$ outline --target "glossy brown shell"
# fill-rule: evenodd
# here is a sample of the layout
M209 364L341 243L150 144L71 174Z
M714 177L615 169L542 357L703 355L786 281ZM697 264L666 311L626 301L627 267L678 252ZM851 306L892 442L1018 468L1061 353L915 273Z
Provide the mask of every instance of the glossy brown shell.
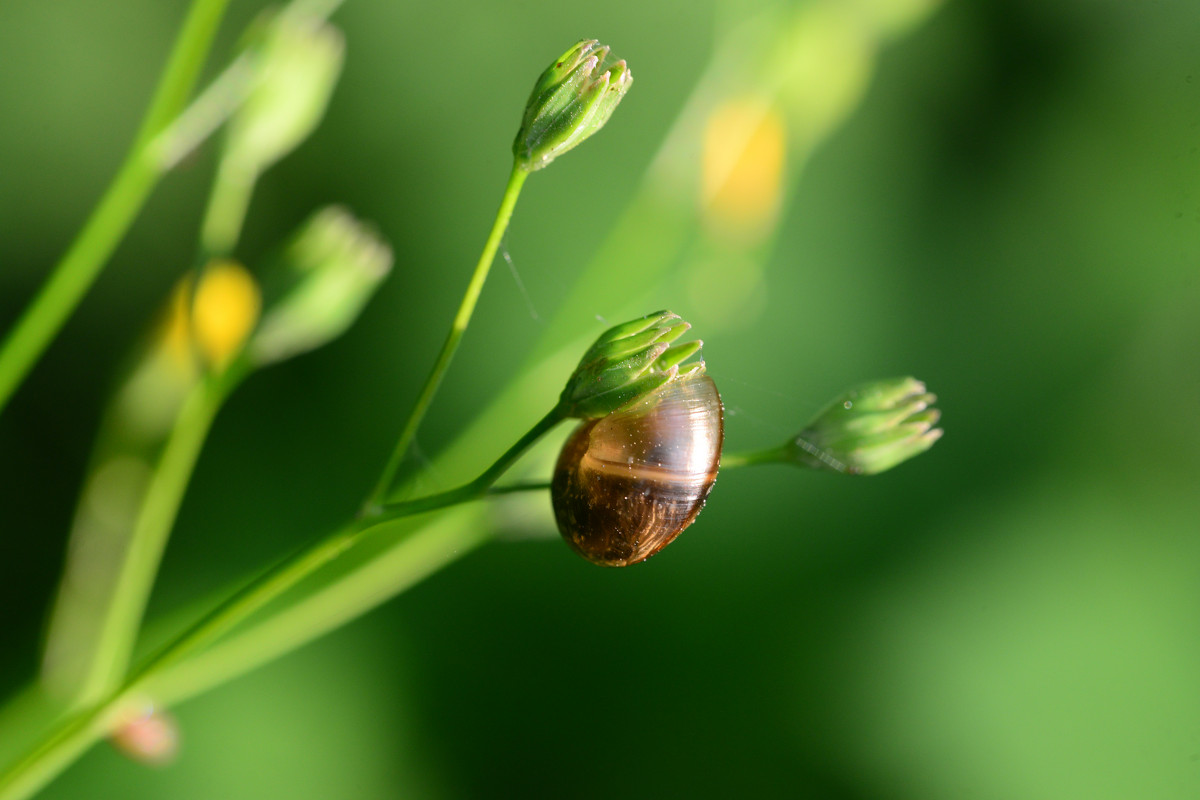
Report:
M669 383L650 397L598 420L587 421L573 432L559 456L551 486L552 502L559 530L574 550L592 562L608 566L624 566L647 559L665 547L697 517L716 479L723 439L723 407L714 382L706 376Z

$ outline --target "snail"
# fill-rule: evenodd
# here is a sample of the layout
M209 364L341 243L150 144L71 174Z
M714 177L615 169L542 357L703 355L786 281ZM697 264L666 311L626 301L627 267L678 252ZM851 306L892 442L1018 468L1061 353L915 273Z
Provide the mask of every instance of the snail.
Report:
M697 517L715 481L723 442L723 407L716 387L710 377L700 375L670 382L647 397L599 419L585 421L569 437L560 454L551 483L552 504L560 532L571 547L587 560L606 566L626 566L650 558L677 537Z

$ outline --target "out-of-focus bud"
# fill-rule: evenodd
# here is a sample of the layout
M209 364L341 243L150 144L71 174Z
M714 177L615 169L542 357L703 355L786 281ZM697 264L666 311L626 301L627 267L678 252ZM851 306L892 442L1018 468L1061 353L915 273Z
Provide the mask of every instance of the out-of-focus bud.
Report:
M600 418L655 391L666 383L703 374L705 367L703 359L681 366L683 362L701 350L702 341L671 345L692 326L670 311L661 311L614 327L603 333L584 355L561 394L558 409L563 416L585 419Z
M250 345L251 356L259 364L275 362L318 347L339 336L353 323L391 268L392 251L375 233L340 207L328 207L314 214L298 231L283 253L273 275L268 275L266 313Z
M261 299L258 287L250 273L238 263L230 260L216 260L207 265L197 280L192 300L192 330L196 348L210 368L219 372L239 353L257 322L261 306Z
M309 135L321 119L342 66L344 43L340 32L296 3L283 10L269 12L254 31L248 49L255 78L247 100L229 122L225 156L237 163L240 169L259 173L292 150Z
M528 172L543 168L558 156L573 148L604 126L632 83L632 75L623 60L602 71L603 63L609 54L609 48L599 44L597 40L582 40L565 53L540 76L528 100L523 120L513 145L513 152L519 166Z
M944 431L935 427L941 412L930 407L937 397L927 392L924 383L909 376L867 383L845 393L830 404L785 448L786 459L803 466L850 474L875 474L891 468L929 449L941 436Z
M161 766L171 762L178 753L179 739L178 726L174 718L165 712L157 709L152 704L148 705L115 728L109 739L114 748L134 761L153 766Z

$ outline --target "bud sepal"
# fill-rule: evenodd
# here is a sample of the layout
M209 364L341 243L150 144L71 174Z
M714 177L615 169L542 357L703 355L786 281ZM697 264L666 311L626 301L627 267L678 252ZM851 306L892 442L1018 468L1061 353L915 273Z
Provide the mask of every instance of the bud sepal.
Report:
M338 337L355 321L390 270L392 263L392 250L373 230L340 207L330 206L316 212L296 233L269 274L266 286L267 302L262 322L248 346L254 361L260 365L277 362L314 349Z
M567 51L541 75L529 97L522 123L513 144L513 152L517 165L528 173L543 168L557 157L573 148L604 126L632 83L632 75L623 59L602 70L610 51L596 40L582 40Z
M584 355L569 380L560 397L558 409L561 416L588 419L599 418L648 395L667 383L704 374L704 360L684 363L702 349L702 341L672 344L692 326L670 311L661 311L611 328L600 336Z
M818 414L782 451L783 459L802 466L848 474L872 475L885 471L929 449L941 437L943 430L934 427L940 418L940 411L931 407L937 397L927 391L924 383L910 376L869 382L843 393Z

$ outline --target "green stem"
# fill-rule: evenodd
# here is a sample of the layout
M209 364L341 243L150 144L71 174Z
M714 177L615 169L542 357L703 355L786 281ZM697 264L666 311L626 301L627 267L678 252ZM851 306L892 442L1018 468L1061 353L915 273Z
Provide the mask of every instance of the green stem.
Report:
M557 408L544 417L478 478L458 488L427 497L382 507L371 515L352 522L282 562L226 601L161 651L131 677L127 685L135 685L146 677L214 640L357 543L372 530L387 522L475 500L485 495L488 489L530 446L559 422L562 417Z
M356 572L356 580L323 590L321 595L272 613L269 617L220 640L206 650L169 666L147 681L146 693L164 705L172 705L239 676L291 651L362 613L365 604L358 586L373 583ZM484 543L489 538L484 527L462 522L447 526L427 526L404 533L403 538L388 550L387 556L361 569L387 576L388 597L398 593ZM440 506L456 496L471 494L463 488L419 500L383 507L379 514L412 513L432 504ZM728 468L778 461L783 448L732 454L723 457L721 467ZM550 489L548 481L528 481L489 487L483 492L489 497ZM483 484L482 476L471 484Z
M364 510L369 511L378 507L391 488L400 465L437 391L469 323L502 237L507 228L520 192L528 173L515 162L490 233L441 351L426 381L397 443L377 483L364 504Z
M114 696L112 700L67 718L37 746L5 773L0 775L0 800L23 800L35 794L84 753L96 740L105 735L123 711L126 696Z
M491 539L487 524L474 524L460 516L406 530L400 527L406 520L402 516L380 524L379 535L396 528L397 542L389 546L386 554L357 569L353 578L324 588L320 594L275 611L260 620L217 641L211 647L167 667L146 680L145 691L157 703L170 706L233 679L275 659L340 626L363 612L363 591L370 593L377 576L386 586L386 597L394 596L457 559L464 556ZM546 489L548 484L530 482L486 489L487 497Z
M368 517L374 516L381 520L388 520L412 515L472 500L487 494L491 487L528 448L565 418L557 405L513 445L487 470L475 479L461 487L418 499L385 505L372 512L367 512Z
M201 249L205 259L228 256L234 249L239 238L258 176L257 171L227 157L221 160L203 221L200 235Z
M246 373L244 362L238 362L221 374L208 377L196 386L184 402L146 490L115 585L115 591L100 621L94 653L82 684L79 700L84 704L96 702L118 685L127 670L164 549L204 442L219 409L228 395Z
M178 412L134 519L108 602L99 610L93 646L75 697L77 706L95 703L121 681L128 668L165 546L199 454L216 414L225 399L250 370L246 358L240 358L218 374L207 375L191 389ZM229 159L224 159L218 171L203 221L199 262L230 253L236 243L256 176L230 168ZM219 122L244 98L245 68L239 60L228 70L162 134L149 146L161 153L163 137L190 117L200 121ZM206 136L212 129L196 131Z
M0 411L93 283L164 170L153 156L152 140L182 108L198 76L228 0L194 0L142 124L123 165L74 242L55 267L51 275L0 346Z
M236 59L219 75L166 127L151 142L152 155L164 170L169 170L193 152L242 105L249 94L256 76L249 57L245 53Z
M365 536L403 518L485 497L489 488L531 445L563 419L557 406L510 448L489 469L468 484L436 495L378 508L369 516L353 521L273 567L217 607L151 657L104 700L60 723L45 739L0 778L0 800L24 798L41 788L109 729L124 707L140 694L159 673L212 642L362 540Z
M206 649L165 668L147 679L144 692L157 703L170 706L233 679L277 658L344 624L361 613L362 603L358 596L358 585L351 582L342 582L325 588L320 603L293 603L222 638ZM398 543L390 547L386 559L376 559L362 569L385 572L389 596L401 592L479 547L491 538L488 526L483 524L459 524L460 518L455 516L453 525L424 525L404 531ZM401 527L408 521L394 520L380 524L377 530L381 536Z
M533 491L548 490L551 486L550 481L529 481L509 484L498 487L493 487L488 490L489 496L498 496L517 493Z
M720 461L720 468L728 469L760 464L781 462L787 460L787 444L755 451L747 451L723 454Z

